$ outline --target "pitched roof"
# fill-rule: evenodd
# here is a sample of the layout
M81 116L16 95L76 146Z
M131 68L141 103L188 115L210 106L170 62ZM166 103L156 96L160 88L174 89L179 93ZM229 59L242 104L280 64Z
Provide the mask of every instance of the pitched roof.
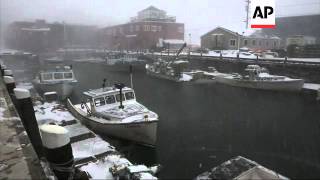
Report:
M213 32L218 29L220 29L224 31L234 35L236 36L240 35L238 33L225 28L219 26L214 29L201 36L202 37L212 33Z
M159 9L151 5L152 6L147 7L147 8L140 11L141 12L148 10L150 10L163 11Z

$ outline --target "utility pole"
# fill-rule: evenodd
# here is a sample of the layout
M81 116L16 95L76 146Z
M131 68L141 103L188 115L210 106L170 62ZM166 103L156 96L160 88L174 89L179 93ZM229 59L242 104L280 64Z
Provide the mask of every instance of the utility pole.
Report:
M246 7L245 5L246 13L246 20L245 21L246 25L246 29L248 29L249 23L249 18L250 4L251 3L250 0L246 0L245 3L246 1Z

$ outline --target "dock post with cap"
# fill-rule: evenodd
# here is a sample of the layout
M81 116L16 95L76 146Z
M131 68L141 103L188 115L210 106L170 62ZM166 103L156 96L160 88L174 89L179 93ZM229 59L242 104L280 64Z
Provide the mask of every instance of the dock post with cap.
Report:
M74 159L68 130L65 128L57 125L45 124L40 127L41 137L42 137L42 141L44 148L44 154L52 169L54 173L58 179L73 179L74 169Z
M21 120L23 124L35 151L38 157L39 158L43 157L43 148L38 126L34 111L30 93L30 91L26 89L18 88L14 88L14 93L17 100L17 108L20 115Z

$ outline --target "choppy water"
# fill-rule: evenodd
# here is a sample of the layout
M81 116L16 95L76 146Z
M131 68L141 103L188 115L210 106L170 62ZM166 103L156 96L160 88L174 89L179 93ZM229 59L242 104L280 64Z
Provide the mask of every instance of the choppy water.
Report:
M253 160L290 178L307 177L320 177L320 106L314 97L297 93L283 93L231 87L217 84L197 85L188 83L182 84L153 78L148 76L142 71L134 71L134 87L138 101L159 114L160 120L158 127L158 139L156 148L147 148L116 140L112 142L133 161L150 165L159 162L163 167L160 178L193 178L198 174L209 169L234 156L241 155ZM129 86L129 76L127 72L118 72L100 64L80 62L73 65L76 76L79 82L71 99L75 102L80 102L81 93L86 90L102 87L102 79L106 78L112 82L123 82Z

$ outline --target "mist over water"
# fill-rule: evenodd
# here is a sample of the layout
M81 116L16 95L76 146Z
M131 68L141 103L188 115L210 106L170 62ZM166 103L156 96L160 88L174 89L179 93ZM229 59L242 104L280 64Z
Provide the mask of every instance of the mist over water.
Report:
M193 178L198 174L215 166L232 157L241 155L254 160L282 174L292 177L319 176L318 171L319 155L317 151L320 138L319 133L320 123L318 119L320 103L310 96L297 93L286 93L237 88L217 84L197 85L189 83L176 83L147 76L144 71L134 71L134 87L138 101L160 115L160 121L158 127L158 140L155 150L136 146L130 147L132 151L129 157L138 162L148 164L159 163L164 167L159 177L168 178ZM112 71L110 67L97 64L90 64L90 69L87 68L89 64L83 63L76 63L73 68L80 83L75 89L72 100L76 102L80 102L81 93L87 90L101 87L103 78L107 78L111 82L123 82L129 86L129 73Z

